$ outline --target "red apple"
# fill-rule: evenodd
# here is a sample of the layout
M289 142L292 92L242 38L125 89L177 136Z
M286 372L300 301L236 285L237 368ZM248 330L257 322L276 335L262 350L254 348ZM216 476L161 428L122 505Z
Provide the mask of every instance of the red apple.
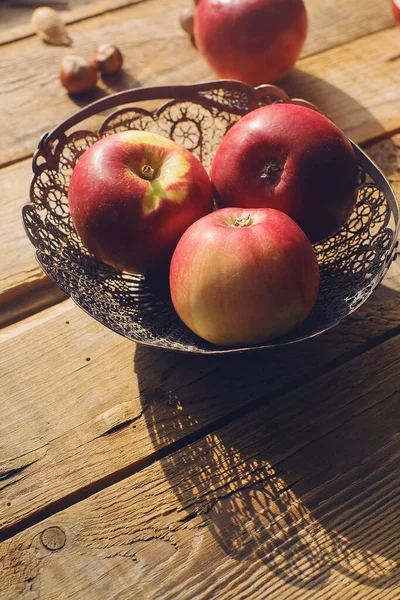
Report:
M358 166L354 151L348 139L341 130L326 117L315 110L294 104L279 103L262 107L247 114L234 125L224 137L215 154L211 170L211 179L214 186L218 207L237 206L246 208L269 207L283 211L296 221L313 243L324 239L336 232L346 223L350 216L357 198L358 180Z
M391 0L391 6L392 12L394 19L399 26L400 24L400 0Z
M292 219L282 212L272 209L244 209L232 207L214 211L191 225L182 236L172 257L170 269L170 288L173 305L179 317L192 331L209 342L224 346L243 345L260 343L290 331L304 321L314 307L319 287L319 267L313 248L305 235Z
M200 0L196 9L194 24L194 36L197 48L210 66L220 77L239 80L254 85L272 83L285 77L293 67L300 53L307 35L307 15L303 0Z
M79 159L72 174L68 198L72 221L85 247L99 259L119 269L139 273L149 274L168 264L178 240L189 225L212 210L213 204L212 190L209 176L200 162L192 153L165 137L144 131L124 131L105 137L93 144Z

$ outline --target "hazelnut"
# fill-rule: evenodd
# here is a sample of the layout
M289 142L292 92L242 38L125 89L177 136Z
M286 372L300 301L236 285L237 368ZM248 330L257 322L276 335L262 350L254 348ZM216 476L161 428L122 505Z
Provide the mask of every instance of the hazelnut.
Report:
M104 43L97 46L93 59L94 63L96 64L99 71L103 74L109 74L118 72L122 67L123 61L123 57L121 52L115 45L111 44Z
M180 22L181 26L186 33L191 37L193 37L194 29L194 21L195 7L187 7L180 13Z
M31 23L37 34L43 41L49 44L60 45L70 45L71 41L64 24L59 15L52 7L42 6L33 11L31 19Z
M85 59L78 56L68 55L63 58L59 76L62 86L71 94L76 94L86 92L92 89L96 86L98 77L98 72L95 64L89 62Z

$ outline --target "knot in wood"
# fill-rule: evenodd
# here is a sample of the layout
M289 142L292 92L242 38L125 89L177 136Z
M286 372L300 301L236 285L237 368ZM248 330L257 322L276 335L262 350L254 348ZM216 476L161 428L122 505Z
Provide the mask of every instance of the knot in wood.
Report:
M64 531L60 527L56 526L52 526L44 530L41 534L41 541L44 547L52 551L60 550L65 544L66 540L66 536Z

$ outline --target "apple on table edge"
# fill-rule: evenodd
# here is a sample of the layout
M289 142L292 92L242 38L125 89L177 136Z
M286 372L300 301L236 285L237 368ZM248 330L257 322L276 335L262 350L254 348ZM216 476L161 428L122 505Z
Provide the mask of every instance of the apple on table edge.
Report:
M240 80L254 86L267 83L273 83L283 78L292 70L306 40L308 24L307 13L303 0L201 0L196 7L194 19L194 39L196 47L209 65L221 78Z

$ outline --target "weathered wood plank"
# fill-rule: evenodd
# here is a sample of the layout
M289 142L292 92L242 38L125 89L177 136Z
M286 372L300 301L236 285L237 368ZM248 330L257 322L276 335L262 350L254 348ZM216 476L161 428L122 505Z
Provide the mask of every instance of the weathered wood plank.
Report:
M161 11L159 0L148 0L137 5L106 13L71 25L71 34L75 41L73 52L90 58L96 44L101 41L117 41L126 58L123 73L100 83L97 90L74 100L67 95L58 78L60 59L72 49L44 45L37 37L24 39L2 47L0 101L7 116L0 126L0 164L7 164L31 155L41 135L52 128L82 105L87 104L102 95L123 89L158 84L188 83L216 78L201 57L191 45L179 24L179 13L188 0L164 0ZM400 94L398 82L397 62L389 59L398 54L398 31L394 27L372 35L299 61L298 68L283 84L291 93L316 101L355 141L362 142L400 126L400 120L396 110ZM358 23L357 10L354 22ZM311 29L310 42L314 35Z
M365 145L391 132L398 132L400 125L399 109L400 79L398 68L398 28L393 28L366 37L315 56L299 61L298 67L280 84L290 96L303 97L320 107L322 111L335 121L354 142Z
M36 147L42 133L49 130L81 107L102 96L125 89L146 85L188 82L207 78L210 74L208 69L199 58L179 24L179 13L186 0L164 0L161 7L159 0L149 0L72 24L69 29L74 40L74 46L70 48L45 45L36 37L21 40L2 47L2 59L0 65L0 74L3 83L0 95L0 103L8 114L7 122L0 122L0 162L4 164L31 155ZM98 42L108 42L118 43L125 57L124 68L120 74L99 80L98 88L92 92L71 98L59 82L59 70L62 57L73 52L90 59ZM21 99L21 90L23 90L23 103Z
M385 0L366 0L361 4L355 0L329 0L323 3L319 0L307 0L306 4L309 18L308 36L301 57L307 56L390 27L394 25L393 17L388 4ZM34 8L5 6L0 8L0 45L9 43L35 34L30 22L30 18ZM81 20L90 18L112 10L116 10L145 0L99 0L90 2L86 0L71 0L68 10L59 10L60 14L64 22L68 25ZM190 6L193 0L186 0L186 6Z
M395 262L391 274L362 308L329 333L299 345L261 354L219 358L182 356L138 346L107 330L77 308L69 301L42 316L32 317L28 330L23 323L4 329L0 348L2 377L0 383L2 418L0 425L0 529L9 528L69 496L79 493L87 494L101 486L104 479L140 469L163 448L207 427L216 420L227 419L236 411L245 411L266 396L281 395L324 370L328 370L396 333L400 323L400 312L398 299L399 269ZM149 435L149 422L154 422L159 438Z
M209 433L205 437L124 480L30 528L0 545L3 568L0 589L4 598L27 597L46 599L83 597L156 600L197 598L290 600L329 599L397 600L400 581L398 536L400 532L400 467L398 374L400 365L400 337L396 337L295 391L280 397L266 396L264 406L236 422ZM149 432L156 441L164 434L163 425L147 414ZM171 405L177 427L182 426L181 412Z
M389 3L384 0L370 0L361 3L350 0L305 0L309 21L308 33L302 54L303 58L341 45L395 25Z
M10 5L0 7L0 18L1 22L0 39L0 45L2 45L35 35L35 31L30 22L33 10L41 4L39 3L34 7L22 6L17 7ZM62 6L58 11L62 20L67 26L72 23L95 16L145 1L145 0L70 0L68 3L68 10L62 10ZM379 11L379 15L383 17L382 11ZM57 5L53 7L57 10Z

